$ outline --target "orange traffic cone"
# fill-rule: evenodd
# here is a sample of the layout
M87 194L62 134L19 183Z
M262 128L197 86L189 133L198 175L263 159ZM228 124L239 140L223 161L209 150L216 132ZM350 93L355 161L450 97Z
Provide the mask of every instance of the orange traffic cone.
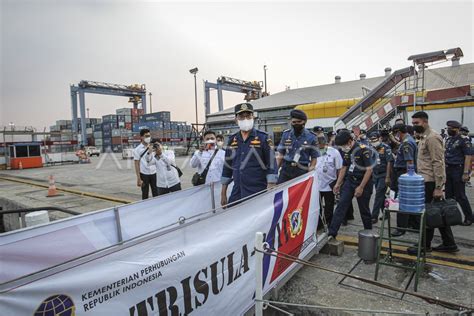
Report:
M20 170L24 169L23 168L21 160L19 163L19 167L18 165L19 169Z
M49 178L49 185L47 197L51 197L58 196L58 193L55 184L54 176L52 175L50 175Z

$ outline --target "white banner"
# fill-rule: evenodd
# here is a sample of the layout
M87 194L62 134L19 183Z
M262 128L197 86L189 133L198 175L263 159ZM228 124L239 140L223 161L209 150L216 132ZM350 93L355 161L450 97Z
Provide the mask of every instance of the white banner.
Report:
M319 194L314 174L309 174L226 210L220 210L210 217L180 226L156 237L140 237L125 243L114 252L102 256L94 254L89 261L79 263L75 266L70 264L61 272L0 292L0 310L2 315L125 315L129 316L162 315L240 315L254 304L255 281L254 268L254 252L255 232L265 232L267 242L273 247L281 251L302 257L306 256L316 245L315 234L318 221L319 205ZM267 255L264 259L264 292L268 291L295 266L285 261ZM179 209L184 201L175 201ZM148 217L151 222L154 214Z

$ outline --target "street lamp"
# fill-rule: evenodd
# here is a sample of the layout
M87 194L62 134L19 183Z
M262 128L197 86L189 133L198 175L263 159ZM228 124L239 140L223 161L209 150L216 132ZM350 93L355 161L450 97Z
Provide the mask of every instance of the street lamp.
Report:
M263 68L264 72L264 82L265 96L269 95L267 93L267 80L266 73L267 67L265 64Z
M150 106L150 113L153 113L152 108L152 94L153 93L149 92Z
M194 75L195 91L195 108L196 122L196 126L198 123L198 115L197 98L197 88L196 75L198 71L198 68L196 67L194 68L189 70L190 73ZM197 126L196 127L197 129Z

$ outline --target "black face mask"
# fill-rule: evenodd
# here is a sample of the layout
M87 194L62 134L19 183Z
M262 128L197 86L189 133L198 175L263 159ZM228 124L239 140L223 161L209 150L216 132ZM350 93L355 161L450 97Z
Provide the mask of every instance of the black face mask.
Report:
M305 125L303 124L292 124L292 128L294 129L295 133L300 134L303 130Z
M457 132L455 130L451 130L449 128L447 132L449 136L453 136L457 135Z
M420 125L416 125L414 126L413 127L415 132L419 134L423 134L425 130L426 129L422 126Z

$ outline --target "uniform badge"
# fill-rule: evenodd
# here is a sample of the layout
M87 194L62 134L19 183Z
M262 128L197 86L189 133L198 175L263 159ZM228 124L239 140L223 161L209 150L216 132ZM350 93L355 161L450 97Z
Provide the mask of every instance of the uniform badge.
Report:
M257 138L259 137L255 137L254 139L250 141L250 146L252 147L256 147L256 148L260 147L261 143L261 141Z
M234 138L231 143L230 145L232 148L236 148L238 147L238 143L236 138L234 136Z
M267 141L268 145L270 146L274 146L274 144L272 140L273 139L268 138Z
M241 110L244 111L244 110L248 110L247 104L245 103L244 102L241 106Z
M360 148L363 148L361 149L366 148L366 145L362 144L360 144Z

